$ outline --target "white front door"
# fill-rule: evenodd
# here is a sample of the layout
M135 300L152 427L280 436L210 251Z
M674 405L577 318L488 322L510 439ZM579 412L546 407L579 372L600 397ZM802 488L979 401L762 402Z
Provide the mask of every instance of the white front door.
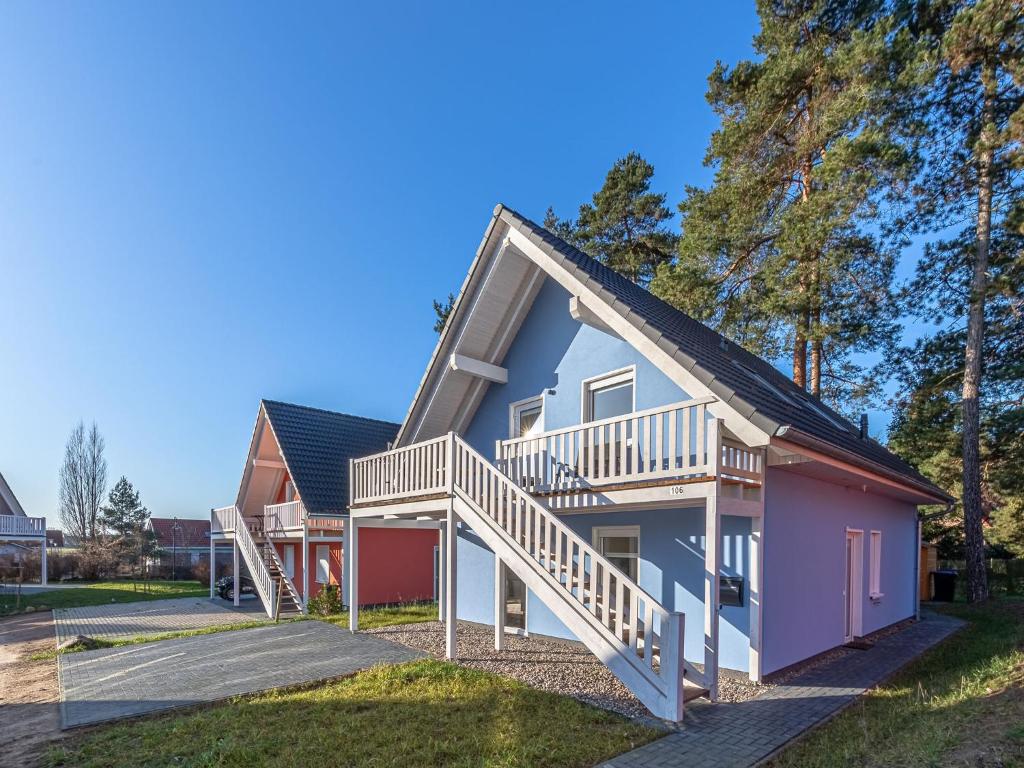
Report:
M862 593L863 571L863 531L847 529L845 543L845 576L843 588L844 628L844 642L851 642L854 638L862 635Z

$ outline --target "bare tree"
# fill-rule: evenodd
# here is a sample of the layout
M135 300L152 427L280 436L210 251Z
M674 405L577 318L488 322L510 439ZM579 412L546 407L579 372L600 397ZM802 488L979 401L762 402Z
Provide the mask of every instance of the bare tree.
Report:
M87 432L84 423L80 422L72 431L66 445L64 461L59 474L60 487L59 493L60 516L65 531L79 538L82 542L95 540L98 534L97 518L106 488L107 465L104 456L104 441L94 421Z

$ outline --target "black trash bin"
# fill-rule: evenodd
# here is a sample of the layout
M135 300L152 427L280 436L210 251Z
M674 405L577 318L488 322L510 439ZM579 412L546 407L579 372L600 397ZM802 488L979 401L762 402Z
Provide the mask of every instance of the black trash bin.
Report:
M954 569L943 569L932 572L933 582L933 599L936 601L949 602L953 602L955 598L956 583L958 571Z

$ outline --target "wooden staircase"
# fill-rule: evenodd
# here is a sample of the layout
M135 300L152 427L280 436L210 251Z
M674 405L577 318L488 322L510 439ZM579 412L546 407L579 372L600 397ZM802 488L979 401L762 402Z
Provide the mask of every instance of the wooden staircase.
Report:
M684 701L707 694L701 674L685 661L683 653L683 614L669 611L573 531L542 503L456 435L450 434L449 479L455 515L470 526L486 545L655 715L673 721L682 720Z
M288 577L275 547L271 542L262 542L260 546L262 559L273 583L274 607L275 618L288 617L305 614L306 610L301 596L292 580Z

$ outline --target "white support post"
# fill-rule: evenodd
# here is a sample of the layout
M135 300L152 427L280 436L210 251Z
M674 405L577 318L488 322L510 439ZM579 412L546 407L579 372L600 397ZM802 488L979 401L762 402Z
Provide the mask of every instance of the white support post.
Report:
M506 581L505 568L500 556L494 555L495 568L494 615L494 646L496 651L504 650L505 640L505 601Z
M216 543L212 533L212 525L211 530L209 553L209 577L210 599L213 599L215 595L216 569Z
M302 576L301 595L304 608L308 609L309 583L309 548L308 525L307 521L303 520L302 537ZM344 572L342 576L344 579Z
M763 541L764 520L763 516L751 518L749 593L749 679L754 682L760 682L762 677L761 661L762 655L762 625L763 603L762 595L763 563L764 556Z
M237 607L240 603L240 592L241 590L240 577L239 549L236 530L232 538L233 550L233 604ZM240 516L236 516L236 524L241 524Z
M358 592L358 526L355 518L350 517L348 522L350 528L348 540L350 551L346 553L346 559L349 564L349 630L355 633L358 629L358 607L359 603Z
M665 718L673 722L682 722L684 713L684 656L685 618L682 612L669 612L666 625L663 629L662 669L667 676L666 707Z
M456 634L457 618L457 524L458 520L451 502L448 509L448 519L445 531L446 537L446 580L445 601L446 659L455 660L457 656Z
M41 544L41 578L40 580L41 586L47 586L48 582L47 577L47 540L45 536L45 529L44 531L44 537Z
M446 592L445 582L446 576L446 548L445 544L446 536L446 527L441 527L438 532L439 536L438 555L438 562L437 566L438 570L438 622L445 622L445 604L446 600L445 596Z
M705 528L705 620L704 677L711 701L717 701L719 631L720 545L720 535L721 519L717 509L717 497L708 495L707 502Z

